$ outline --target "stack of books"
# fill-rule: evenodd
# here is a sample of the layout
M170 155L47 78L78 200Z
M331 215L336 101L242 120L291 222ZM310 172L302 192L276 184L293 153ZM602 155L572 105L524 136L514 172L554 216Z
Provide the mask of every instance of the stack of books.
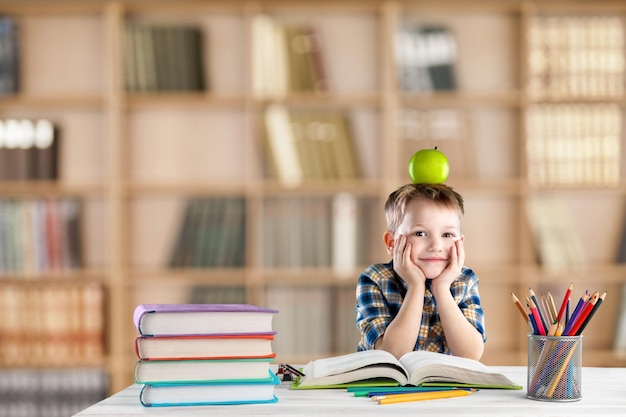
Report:
M134 322L139 334L135 341L136 352L139 359L134 368L134 381L144 385L140 391L140 403L145 406L215 405L275 402L274 388L281 382L269 366L276 356L271 346L275 333L272 329L273 316L279 311L246 304L142 304L135 307Z

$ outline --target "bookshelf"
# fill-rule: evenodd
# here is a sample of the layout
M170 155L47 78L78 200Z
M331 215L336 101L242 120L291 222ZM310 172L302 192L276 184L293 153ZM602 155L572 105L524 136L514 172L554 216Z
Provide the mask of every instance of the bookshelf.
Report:
M295 318L320 332L314 342L295 332L278 345L278 361L301 363L317 357L346 352L357 337L350 325L355 279L367 264L384 260L382 204L390 191L409 180L405 167L413 151L430 145L432 138L412 134L408 129L416 123L447 126L438 147L454 159L449 183L466 197L465 231L469 264L481 279L481 294L486 311L488 340L483 362L490 364L524 364L526 360L526 332L510 299L510 293L523 294L530 286L539 294L549 289L558 300L571 281L576 291L603 287L609 294L596 320L606 326L590 326L586 333L583 361L586 366L626 365L612 351L612 331L617 322L624 266L616 263L626 192L621 172L616 185L537 185L528 179L526 116L538 106L565 104L611 104L623 115L624 95L538 97L527 89L530 26L536 17L597 15L624 18L626 7L618 1L458 1L343 0L339 1L180 1L104 0L88 2L71 1L1 1L0 13L15 17L21 31L20 92L0 97L0 118L50 118L61 128L60 180L22 183L0 182L0 198L37 196L78 197L83 203L83 267L69 273L3 277L0 284L35 287L52 281L63 285L86 281L104 287L104 355L92 365L108 374L110 393L128 386L134 362L132 312L138 303L205 301L247 302L283 309L278 325L284 335L289 333ZM348 114L361 175L347 179L310 179L288 187L268 174L263 118L270 104L300 111L341 110ZM193 25L203 34L204 91L125 92L124 28L130 24ZM268 262L268 230L279 230L269 224L271 210L289 210L302 216L317 206L324 231L331 227L331 201L342 192L356 197L365 229L354 270L338 272L331 264ZM317 29L330 88L326 91L300 91L276 97L256 96L253 81L253 22L261 12L284 24L307 24ZM167 267L190 198L243 199L245 210L245 261L243 267L173 268ZM403 24L442 24L454 34L458 53L454 67L458 88L452 91L404 92L399 89L393 48L394 34ZM555 195L565 200L587 259L583 266L554 271L539 264L526 210L529 200L541 195ZM287 240L316 228L316 223L292 216L301 229L290 229ZM311 244L317 240L308 234L299 244ZM276 251L296 250L283 242Z

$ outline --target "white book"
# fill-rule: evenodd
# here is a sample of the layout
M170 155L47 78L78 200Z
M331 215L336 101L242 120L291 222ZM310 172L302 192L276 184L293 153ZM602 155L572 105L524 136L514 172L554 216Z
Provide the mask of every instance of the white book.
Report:
M348 275L356 269L357 261L357 212L358 204L356 196L348 193L340 193L333 197L332 204L332 268L335 273L341 275Z
M266 109L265 116L269 149L273 159L278 180L286 187L294 187L299 185L303 179L303 175L301 163L298 154L291 127L289 113L285 107L278 105L271 105Z

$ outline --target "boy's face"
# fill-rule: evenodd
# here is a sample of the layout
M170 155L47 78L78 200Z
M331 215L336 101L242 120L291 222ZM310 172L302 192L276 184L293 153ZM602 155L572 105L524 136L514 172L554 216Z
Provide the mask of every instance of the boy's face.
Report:
M459 213L455 210L440 206L431 201L425 200L414 200L407 204L404 217L395 234L395 241L401 235L407 236L407 244L411 244L411 259L423 272L426 278L434 278L440 275L443 270L449 263L451 251L456 240L462 239Z

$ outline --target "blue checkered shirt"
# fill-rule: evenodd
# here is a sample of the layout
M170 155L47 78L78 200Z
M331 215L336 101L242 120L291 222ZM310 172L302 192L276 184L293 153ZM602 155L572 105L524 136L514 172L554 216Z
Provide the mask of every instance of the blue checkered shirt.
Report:
M384 333L387 327L398 313L407 291L406 283L394 272L392 262L372 265L359 276L356 292L356 323L361 336L358 346L358 351L374 349L374 344ZM461 274L452 284L450 290L457 304L466 318L482 335L485 342L486 336L484 326L484 313L480 300L478 289L479 279L471 269L463 267ZM419 334L415 344L414 350L424 350L450 354L437 310L436 301L431 291L432 281L426 279L426 286L421 324Z

